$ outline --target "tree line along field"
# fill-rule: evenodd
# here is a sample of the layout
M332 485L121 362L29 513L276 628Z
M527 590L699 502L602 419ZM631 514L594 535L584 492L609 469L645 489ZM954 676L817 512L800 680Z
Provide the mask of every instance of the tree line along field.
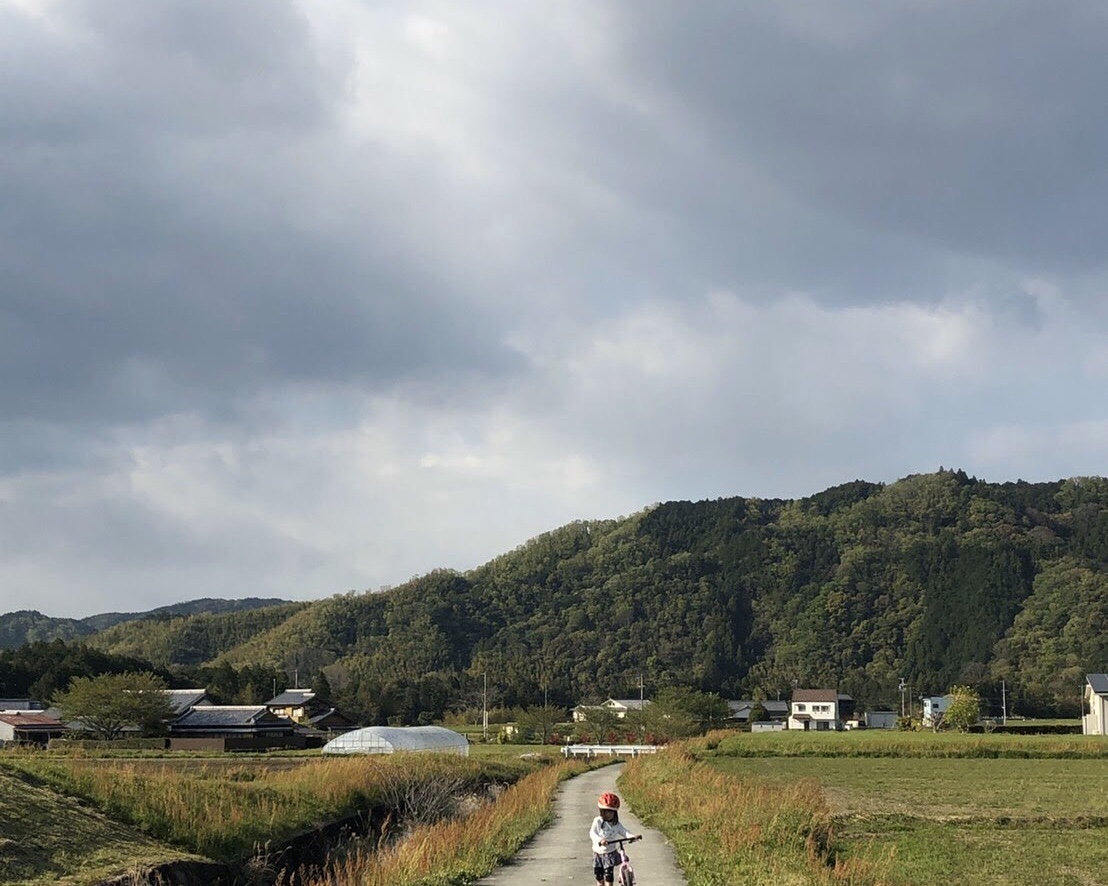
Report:
M817 786L829 821L829 857L842 865L861 864L872 873L867 882L896 885L947 882L971 885L986 884L1087 886L1108 880L1108 742L1090 737L1055 738L998 736L876 735L736 735L690 743L698 761L740 783L784 794L800 785Z

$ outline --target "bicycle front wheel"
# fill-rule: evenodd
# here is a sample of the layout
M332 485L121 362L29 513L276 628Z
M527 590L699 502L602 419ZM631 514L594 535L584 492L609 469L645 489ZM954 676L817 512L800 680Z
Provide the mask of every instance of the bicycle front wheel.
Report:
M622 866L619 871L619 886L635 886L635 878L633 870L627 866Z

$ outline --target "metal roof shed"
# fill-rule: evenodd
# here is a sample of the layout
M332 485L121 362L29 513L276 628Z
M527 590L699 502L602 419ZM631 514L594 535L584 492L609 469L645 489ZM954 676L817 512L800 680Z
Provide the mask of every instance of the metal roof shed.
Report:
M392 727L372 726L345 733L328 742L322 749L323 754L390 754L400 752L433 752L469 756L469 744L465 736L446 728L432 726L410 727Z

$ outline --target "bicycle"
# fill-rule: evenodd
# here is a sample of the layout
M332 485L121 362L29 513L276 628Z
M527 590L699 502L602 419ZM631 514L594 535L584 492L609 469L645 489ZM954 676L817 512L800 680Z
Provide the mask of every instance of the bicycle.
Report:
M618 844L618 851L620 858L620 865L615 871L614 886L635 886L635 876L631 861L625 849L623 844L637 841L642 839L642 835L631 838L610 840L607 845Z

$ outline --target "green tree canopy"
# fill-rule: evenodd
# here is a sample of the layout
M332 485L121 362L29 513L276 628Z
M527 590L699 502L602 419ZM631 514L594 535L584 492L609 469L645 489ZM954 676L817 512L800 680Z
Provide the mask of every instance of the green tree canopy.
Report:
M943 724L962 732L966 732L979 721L980 713L980 697L974 689L966 686L954 686L951 691L952 700L943 718Z
M121 674L106 674L94 677L78 677L71 682L69 688L55 700L66 720L78 720L104 740L117 739L126 727L135 727L145 735L161 732L174 714L164 680L151 672L133 672Z

